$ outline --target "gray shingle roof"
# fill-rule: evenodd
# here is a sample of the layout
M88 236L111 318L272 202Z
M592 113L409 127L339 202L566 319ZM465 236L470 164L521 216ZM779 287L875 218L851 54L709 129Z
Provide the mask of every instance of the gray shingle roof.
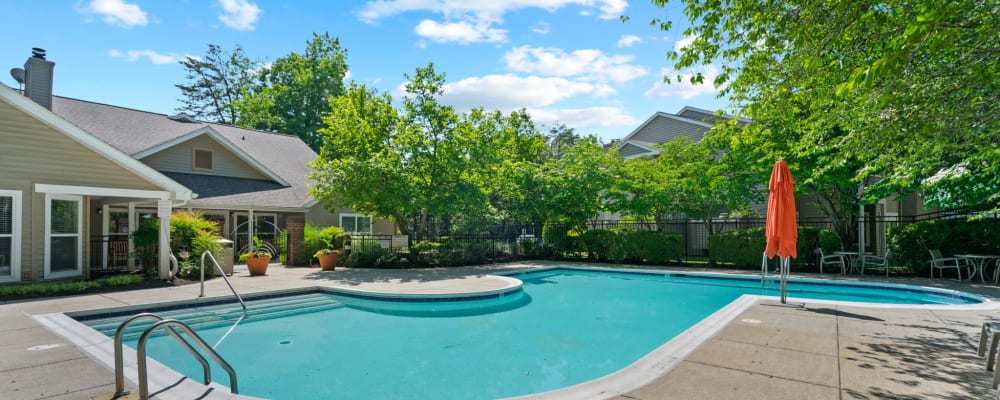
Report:
M182 122L169 119L166 115L62 97L53 96L53 111L61 117L124 152L133 155L183 136L205 127L210 127L231 143L288 183L288 187L272 182L268 187L265 182L248 179L189 174L163 173L197 193L199 197L189 203L193 206L248 207L300 208L313 200L308 193L309 162L316 158L316 154L296 136L278 134L245 129L227 125L202 122Z

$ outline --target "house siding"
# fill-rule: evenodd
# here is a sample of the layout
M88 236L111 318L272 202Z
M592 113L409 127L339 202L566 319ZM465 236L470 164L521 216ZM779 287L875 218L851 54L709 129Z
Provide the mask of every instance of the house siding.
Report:
M651 153L647 150L629 143L625 143L618 151L620 156L625 157L631 157L649 153Z
M700 141L709 128L692 123L676 119L664 117L658 117L651 121L640 131L635 134L630 140L637 140L654 143L665 143L682 136L690 137L695 142Z
M94 152L70 138L4 102L0 102L0 155L0 189L21 191L22 195L22 213L21 270L22 276L30 275L29 280L36 281L41 280L44 274L45 193L34 193L34 184L70 185L145 190L162 190L115 163ZM84 197L81 210L83 215L82 233L85 243L90 234L90 198ZM87 246L84 246L84 265L88 257Z
M190 173L265 180L270 179L212 138L206 135L202 135L141 159L142 162L156 170L166 172ZM213 154L214 169L210 171L193 169L193 152L194 148L211 150Z

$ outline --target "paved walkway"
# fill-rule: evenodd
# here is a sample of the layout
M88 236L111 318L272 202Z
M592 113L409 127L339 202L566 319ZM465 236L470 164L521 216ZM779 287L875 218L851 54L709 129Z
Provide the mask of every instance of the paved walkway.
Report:
M763 305L752 306L665 375L650 384L614 398L650 400L665 399L897 399L993 399L997 390L990 388L991 373L984 372L984 361L975 355L981 321L1000 317L997 310L965 311L854 307L809 303L802 309ZM90 359L66 340L39 325L31 316L55 312L65 312L197 298L199 285L175 287L0 304L0 400L108 398L114 387L113 371ZM308 268L288 268L272 265L267 277L249 277L244 269L238 269L232 283L243 293L321 285L394 293L458 293L498 289L507 283L483 277L494 271L545 265L541 262L447 269L391 270L342 270L323 272ZM957 289L1000 298L1000 288L944 280L902 279L893 282ZM207 296L224 296L230 293L221 278L206 283Z

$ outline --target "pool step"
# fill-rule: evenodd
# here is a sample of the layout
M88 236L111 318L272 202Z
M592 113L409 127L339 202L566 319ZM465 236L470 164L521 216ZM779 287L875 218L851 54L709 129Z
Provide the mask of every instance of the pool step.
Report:
M322 311L343 307L343 303L328 295L322 294L304 295L247 302L247 317L244 322ZM163 318L181 320L196 330L232 325L243 315L243 311L238 304L225 304L214 306L192 309L171 310L156 313ZM108 336L113 336L116 329L125 316L119 316L106 319L88 321L87 325ZM123 337L127 340L137 338L153 321L132 323L125 331Z

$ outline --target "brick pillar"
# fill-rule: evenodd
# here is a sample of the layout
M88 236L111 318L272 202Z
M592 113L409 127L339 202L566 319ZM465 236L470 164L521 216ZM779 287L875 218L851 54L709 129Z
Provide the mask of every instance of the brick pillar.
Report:
M292 266L296 264L296 259L300 257L300 253L303 251L304 231L305 220L303 215L293 215L287 217L285 222L288 240L287 243L287 255L285 265Z

